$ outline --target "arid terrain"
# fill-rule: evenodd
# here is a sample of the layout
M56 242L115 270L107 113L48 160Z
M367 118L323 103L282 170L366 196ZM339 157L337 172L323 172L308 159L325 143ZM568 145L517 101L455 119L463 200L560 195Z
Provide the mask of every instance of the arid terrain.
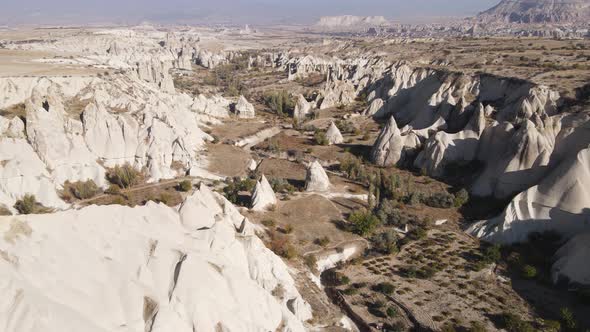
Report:
M0 268L5 300L0 302L0 324L7 331L585 331L590 328L589 212L590 208L590 39L584 38L458 32L452 24L447 33L413 37L386 24L384 17L324 17L313 27L272 26L254 29L143 25L126 27L20 28L0 30L0 233ZM427 31L418 26L409 30L416 35Z

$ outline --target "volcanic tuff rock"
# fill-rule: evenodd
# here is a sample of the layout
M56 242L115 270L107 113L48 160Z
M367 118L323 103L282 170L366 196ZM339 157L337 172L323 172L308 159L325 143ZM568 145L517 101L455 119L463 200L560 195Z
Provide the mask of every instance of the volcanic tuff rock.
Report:
M301 94L298 95L294 110L294 118L300 120L304 120L306 117L311 111L313 107L311 103L307 101L303 95Z
M590 264L588 264L588 254L590 251L590 232L586 232L575 236L556 252L554 258L555 262L552 267L551 271L553 280L556 283L564 280L570 282L585 285L590 285Z
M344 142L344 139L340 131L336 125L332 121L326 133L326 138L327 138L330 145L336 144L340 144Z
M590 0L502 0L499 4L481 13L477 17L478 20L486 22L521 23L557 23L580 22L587 22L590 18Z
M95 206L51 214L10 217L0 217L0 230L4 235L0 240L5 259L0 260L1 282L6 300L0 304L0 322L6 331L90 331L103 332L120 330L121 326L134 331L213 331L217 329L228 331L274 331L281 327L288 331L304 331L303 321L311 318L310 306L301 298L285 264L255 236L253 226L223 197L202 186L178 210L150 202L145 206L132 208L123 206ZM197 221L209 227L197 229L186 220ZM280 298L272 295L274 290L280 288L283 294Z
M255 110L254 106L250 103L248 101L244 96L240 96L237 103L235 105L235 111L236 115L240 118L254 118L255 116Z
M263 211L277 203L277 199L271 185L263 174L260 179L257 183L252 194L252 211Z
M317 160L310 163L307 168L306 181L305 189L309 192L324 192L329 190L330 186L330 180L321 164Z
M380 166L390 166L402 164L406 161L406 157L421 146L420 138L412 131L402 135L393 116L382 130L375 143L371 152L371 161Z

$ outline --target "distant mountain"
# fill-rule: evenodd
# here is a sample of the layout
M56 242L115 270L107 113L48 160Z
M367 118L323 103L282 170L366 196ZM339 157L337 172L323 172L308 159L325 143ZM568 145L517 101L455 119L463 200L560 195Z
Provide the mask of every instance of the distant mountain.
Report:
M340 16L325 16L320 18L313 28L321 30L360 30L372 27L378 27L388 25L389 21L382 16L361 16L344 15Z
M485 22L524 23L559 23L588 22L590 19L590 0L502 0L499 4L481 13L477 16L478 20Z

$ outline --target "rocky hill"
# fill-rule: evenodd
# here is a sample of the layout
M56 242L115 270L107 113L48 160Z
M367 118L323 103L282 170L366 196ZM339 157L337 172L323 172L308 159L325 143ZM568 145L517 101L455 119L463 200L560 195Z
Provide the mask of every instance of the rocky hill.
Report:
M313 28L317 30L336 31L342 31L361 30L373 27L377 27L387 25L389 22L382 16L367 16L365 17L361 16L344 15L340 16L325 16L320 18Z
M587 22L590 18L590 1L586 0L502 0L499 4L479 14L477 18L486 22L521 23L556 23Z

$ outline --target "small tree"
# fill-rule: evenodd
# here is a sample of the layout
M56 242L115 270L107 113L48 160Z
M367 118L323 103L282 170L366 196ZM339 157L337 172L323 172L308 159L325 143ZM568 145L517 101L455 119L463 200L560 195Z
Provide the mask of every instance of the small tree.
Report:
M454 206L456 207L460 207L467 203L469 199L469 194L466 189L461 189L459 192L455 193Z
M521 273L523 278L528 279L534 279L537 275L537 269L533 266L529 265L525 265L522 269Z
M576 328L577 326L576 320L575 320L573 312L572 312L569 308L565 307L560 309L560 316L562 324L566 329L572 330Z
M368 211L364 210L359 210L361 211L356 211L352 213L349 217L349 221L351 222L352 230L353 232L362 236L366 236L371 234L379 224L379 219L375 215Z

